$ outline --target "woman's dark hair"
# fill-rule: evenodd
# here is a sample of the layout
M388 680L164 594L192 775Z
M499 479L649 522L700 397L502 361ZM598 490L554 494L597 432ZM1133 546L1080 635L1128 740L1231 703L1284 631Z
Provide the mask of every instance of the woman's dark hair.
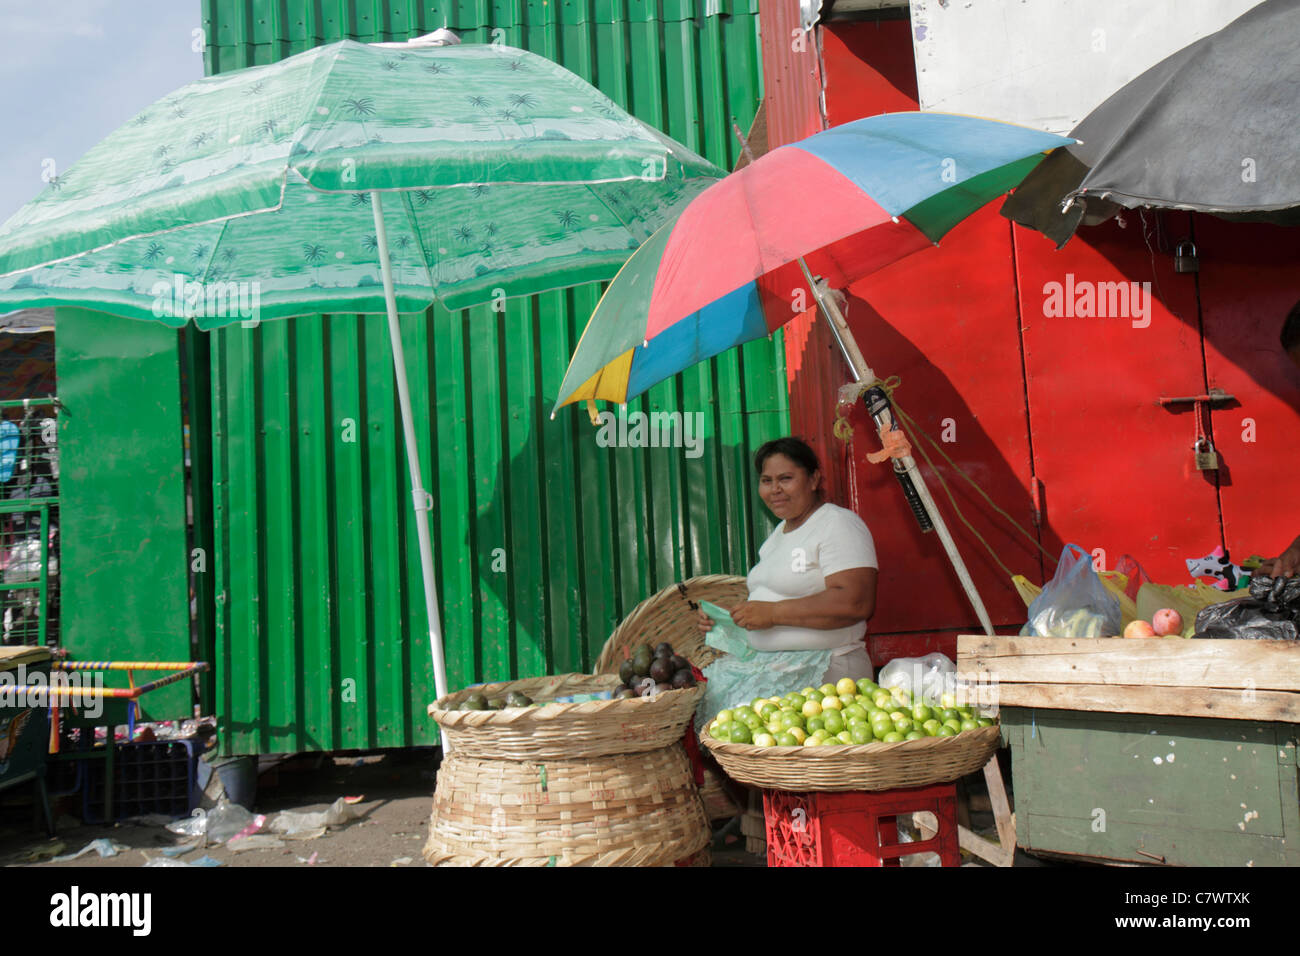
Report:
M1281 332L1281 343L1284 351L1290 353L1300 346L1300 301L1298 301L1285 319Z
M766 442L756 451L754 460L756 472L761 476L766 459L777 453L783 455L807 472L810 476L820 470L820 465L816 454L810 446L798 438L788 436Z

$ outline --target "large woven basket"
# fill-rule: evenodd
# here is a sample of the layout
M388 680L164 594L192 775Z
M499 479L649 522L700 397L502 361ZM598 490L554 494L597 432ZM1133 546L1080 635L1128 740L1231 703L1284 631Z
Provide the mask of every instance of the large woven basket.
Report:
M700 600L728 606L748 598L746 578L729 575L709 575L695 577L666 588L639 603L606 641L595 667L596 673L616 673L623 660L630 657L635 647L643 643L654 646L663 641L670 643L676 652L701 669L725 654L705 644L695 622ZM704 783L700 789L708 817L713 820L733 817L743 810L728 790L724 779L711 760L704 761Z
M452 753L467 757L518 760L562 759L650 751L679 742L704 690L698 687L669 691L651 697L578 703L553 703L537 708L511 708L500 711L462 711L454 709L474 692L495 698L514 690L536 699L608 690L620 684L616 676L571 674L481 685L450 694L429 706L428 711L447 737Z
M720 742L710 736L706 727L700 737L731 778L758 787L798 792L863 790L870 791L915 787L954 781L982 768L999 745L1000 727L995 724L947 737L930 737L893 743L877 742L863 745L808 747L764 747Z
M643 643L653 647L662 642L669 642L677 653L701 669L723 654L705 643L697 625L697 613L700 600L727 606L745 600L748 593L745 578L728 575L708 575L693 578L667 587L638 604L618 626L607 640L595 665L595 673L616 673L622 661L630 657L634 648Z
M608 755L592 759L532 761L484 760L454 752L440 765L425 856L435 866L670 866L703 850L710 843L710 832L685 752L679 743L668 747L632 754Z

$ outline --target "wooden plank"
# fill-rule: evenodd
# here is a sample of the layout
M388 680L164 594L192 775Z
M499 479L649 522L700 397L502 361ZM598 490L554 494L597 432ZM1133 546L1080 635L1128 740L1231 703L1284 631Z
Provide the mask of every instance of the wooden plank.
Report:
M986 861L1000 867L1009 867L1013 865L1014 855L1014 849L1008 850L993 843L974 833L965 827L958 827L959 846Z
M1300 691L1300 642L1278 641L1093 638L1086 639L967 636L958 637L958 671L967 674L987 672L1001 684L1028 683L1082 684L1142 684L1150 686L1235 688L1249 690Z
M1156 687L1124 685L1026 683L1022 684L998 684L998 705L1074 711L1133 713L1254 720L1300 723L1300 694L1286 692L1180 687Z
M997 757L996 751L986 764L983 770L1002 849L1013 855L1016 845L1016 834L1014 821Z

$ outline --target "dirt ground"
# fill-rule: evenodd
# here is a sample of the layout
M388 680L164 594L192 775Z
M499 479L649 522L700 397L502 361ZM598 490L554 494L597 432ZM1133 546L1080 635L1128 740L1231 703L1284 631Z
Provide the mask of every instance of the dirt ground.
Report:
M274 762L264 757L254 810L271 818L282 810L305 812L324 811L341 796L364 798L354 805L362 816L313 840L284 840L284 847L231 851L222 844L193 850L174 858L191 864L205 855L225 867L372 866L389 867L428 866L421 853L426 839L437 765L436 749L336 755L304 754ZM16 787L0 800L0 865L54 867L142 867L149 859L166 859L161 850L188 842L157 823L124 823L108 826L85 826L71 814L76 797L55 800L56 836L51 841L33 823L30 789ZM726 867L764 866L764 858L746 851L738 820L715 827L712 865ZM52 863L51 856L74 853L101 837L128 848L102 859L93 852L74 860ZM971 818L977 829L991 828L992 816L976 813ZM1018 851L1016 865L1043 865ZM983 861L964 855L963 866L986 866ZM921 862L912 857L906 866Z
M300 755L261 773L254 812L272 817L282 809L303 812L323 811L341 796L364 796L356 806L362 817L312 840L284 840L284 848L253 849L235 853L220 845L194 850L176 858L187 863L206 855L228 867L321 866L427 866L421 854L426 837L435 781L436 753L433 749L368 755ZM56 836L53 842L33 825L30 792L20 787L5 795L5 805L0 810L0 864L8 866L81 867L141 867L148 858L162 858L161 849L186 842L163 827L125 823L109 826L86 826L66 812L73 804L56 807ZM57 854L74 853L101 837L130 848L115 856L100 859L93 851L77 860L62 862L30 862L33 852L47 857L55 843L64 845Z

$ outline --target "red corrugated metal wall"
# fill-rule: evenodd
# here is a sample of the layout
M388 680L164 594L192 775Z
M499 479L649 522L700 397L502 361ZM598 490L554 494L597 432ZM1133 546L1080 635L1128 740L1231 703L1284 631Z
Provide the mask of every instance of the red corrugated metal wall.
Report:
M954 228L939 247L900 261L849 288L848 321L869 363L880 376L901 375L898 401L962 468L1054 556L1067 540L1103 550L1107 567L1130 552L1158 579L1174 583L1189 581L1183 559L1208 553L1222 540L1238 560L1255 551L1277 553L1300 529L1300 509L1289 503L1283 482L1300 471L1297 379L1276 342L1281 318L1300 293L1300 231L1164 213L1086 229L1059 253L1040 235L1014 227L997 213L999 200ZM790 324L786 342L793 430L813 441L827 463L832 498L857 510L872 529L882 560L880 597L869 640L875 662L937 649L953 655L956 635L979 627L935 535L921 535L891 474L864 459L878 444L862 410L852 416L858 438L848 450L832 437L836 390L848 376L829 336L810 313ZM820 26L828 125L918 106L909 22L892 20ZM1151 282L1151 325L1136 329L1128 319L1061 318L1044 315L1044 284L1073 280ZM1024 607L1001 568L956 516L934 471L921 467L999 630L1015 631L1025 620ZM974 528L1009 568L1040 582L1054 564L980 500L948 465L938 467ZM1236 395L1240 405L1213 412L1214 435L1226 465L1218 483L1192 467L1194 420L1189 407L1166 411L1159 397L1200 394L1215 384ZM800 94L768 99L773 147L821 125L817 91L804 84ZM787 37L798 5L794 0L768 0L762 6L767 76L804 75L799 54L766 47L769 22ZM1202 259L1200 275L1174 273L1171 244L1195 231ZM1043 527L1035 526L1035 506L1043 508Z

